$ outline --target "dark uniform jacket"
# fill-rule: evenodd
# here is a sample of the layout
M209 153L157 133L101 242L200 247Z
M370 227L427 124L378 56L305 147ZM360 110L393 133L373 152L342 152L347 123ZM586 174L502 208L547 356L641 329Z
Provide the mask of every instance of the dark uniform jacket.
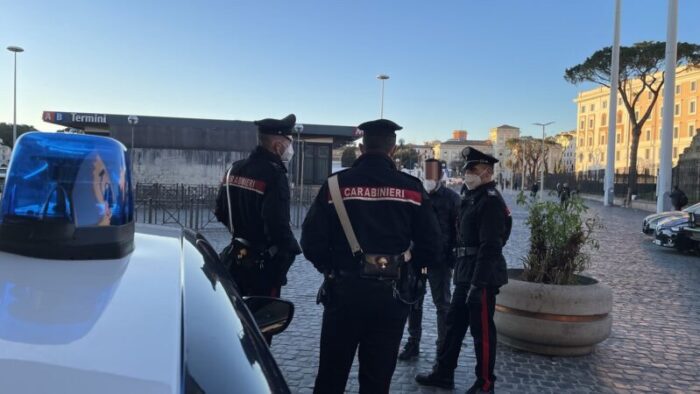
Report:
M500 287L508 282L506 262L501 250L509 236L512 223L510 212L501 195L495 188L495 182L490 182L467 192L461 203L459 231L461 245L467 247L467 256L459 260L455 272L454 280L455 284L474 285L478 287Z
M431 265L439 251L440 230L430 202L420 180L397 170L393 162L388 156L380 154L364 154L356 160L351 168L338 173L341 194L358 242L365 253L398 255L406 251L413 242L412 258L419 264ZM327 272L331 270L360 271L360 261L353 257L330 197L328 183L324 182L303 223L301 243L305 256L321 272Z
M281 256L292 256L302 253L290 226L290 193L285 167L278 156L261 147L257 147L248 158L234 163L227 180L228 169L224 177L223 183L218 193L215 214L218 220L229 228L229 219L226 186L230 191L234 236L246 239L261 251L274 246L278 248L277 254Z
M457 240L457 226L460 201L460 197L456 192L446 186L441 186L436 190L428 194L441 230L440 245L440 252L436 259L436 263L445 264L453 268L455 262L452 250L455 248Z

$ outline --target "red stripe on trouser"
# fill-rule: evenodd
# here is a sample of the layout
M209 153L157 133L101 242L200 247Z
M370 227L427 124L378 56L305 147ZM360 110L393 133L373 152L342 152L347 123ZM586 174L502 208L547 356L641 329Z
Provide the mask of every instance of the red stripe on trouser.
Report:
M489 333L488 310L486 289L482 289L481 317L482 339L482 376L484 383L482 387L483 391L490 391L491 385L489 370L489 357L490 353L489 342Z

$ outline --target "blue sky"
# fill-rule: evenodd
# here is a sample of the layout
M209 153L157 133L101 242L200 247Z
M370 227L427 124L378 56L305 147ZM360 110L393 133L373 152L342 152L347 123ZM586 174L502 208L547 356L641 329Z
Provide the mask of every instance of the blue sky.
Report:
M595 50L612 43L613 0L566 1L562 0L488 0L402 1L374 0L334 1L330 0L210 1L76 1L0 0L3 28L0 32L0 47L17 44L27 50L19 56L18 121L51 131L58 127L41 122L41 111L48 110L252 120L295 113L301 123L354 125L379 117L380 87L376 74L389 73L385 94L385 116L404 126L403 139L416 142L448 138L453 129L466 128L473 139L487 138L488 129L505 123L520 127L525 135L539 132L533 122L555 121L552 132L575 128L576 107L571 100L586 86L571 86L562 79L564 69L582 61ZM666 40L666 0L623 0L621 39L623 46L643 40ZM700 0L680 0L678 38L682 41L700 42ZM0 53L0 121L12 122L12 55L3 49Z

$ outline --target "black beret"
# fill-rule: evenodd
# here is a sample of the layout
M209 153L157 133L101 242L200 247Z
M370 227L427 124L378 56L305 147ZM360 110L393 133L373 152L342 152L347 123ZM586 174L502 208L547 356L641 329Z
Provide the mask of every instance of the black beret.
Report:
M492 165L498 162L499 160L490 155L484 153L472 147L468 146L462 150L461 154L463 159L465 163L463 167L463 171L470 168L477 164L487 164Z
M373 135L377 136L386 135L386 136L393 135L395 136L395 131L403 129L402 127L395 123L387 119L379 119L377 120L365 122L359 125L358 128L363 131L364 135Z
M274 119L268 118L256 121L254 123L258 128L258 132L262 134L281 135L291 135L293 131L294 127L296 123L296 116L293 114L291 114L286 117L282 119Z

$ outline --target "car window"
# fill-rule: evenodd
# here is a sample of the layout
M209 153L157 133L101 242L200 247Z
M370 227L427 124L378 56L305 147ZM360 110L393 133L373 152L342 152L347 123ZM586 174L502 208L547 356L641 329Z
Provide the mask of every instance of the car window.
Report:
M695 213L700 213L700 203L697 203L693 205L684 209L682 211Z
M183 287L183 333L184 337L183 368L185 392L232 392L251 393L284 392L288 391L280 372L248 311L224 270L205 245L200 237L199 241L193 233L186 235L183 244L184 268Z

